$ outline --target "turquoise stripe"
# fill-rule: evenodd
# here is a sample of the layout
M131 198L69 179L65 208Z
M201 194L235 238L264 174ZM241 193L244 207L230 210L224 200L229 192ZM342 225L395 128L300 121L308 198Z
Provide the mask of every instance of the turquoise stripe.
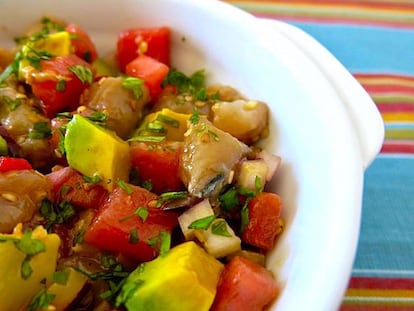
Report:
M395 122L391 123L384 123L385 129L405 129L414 130L414 123L403 122L399 123L394 123Z
M335 24L321 24L297 22L291 23L305 31L314 37L336 56L349 71L353 72L376 73L390 73L410 75L414 75L414 30L406 29L388 28L369 26L362 26Z
M361 231L357 255L354 265L355 274L361 274L361 271L371 271L370 275L381 275L392 274L397 275L399 271L406 271L407 276L414 271L414 206L413 202L414 184L414 156L401 157L391 156L378 156L365 173L365 181L361 227Z

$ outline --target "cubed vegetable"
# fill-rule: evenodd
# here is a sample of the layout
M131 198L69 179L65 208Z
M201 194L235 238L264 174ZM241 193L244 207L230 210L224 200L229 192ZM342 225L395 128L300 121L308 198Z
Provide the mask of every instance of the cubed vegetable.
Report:
M27 83L31 85L33 93L37 98L41 100L43 110L46 115L50 118L55 116L57 112L75 110L79 105L79 100L83 91L92 84L94 77L91 65L74 54L69 55L54 57L47 60L41 60L40 63L42 74L37 73L33 73Z
M271 272L260 265L243 257L235 256L225 267L220 279L217 289L217 294L213 305L210 311L238 311L242 310L257 311L263 310L270 305L276 297L279 291L278 287Z
M158 197L145 189L121 182L119 187L117 185L104 202L84 235L84 241L104 250L122 254L138 261L147 261L152 259L160 253L161 232L171 233L173 228L178 225L177 214L173 212L167 212L155 207Z
M201 243L208 253L217 258L221 258L232 254L241 250L241 239L235 234L233 230L228 224L225 219L221 218L215 218L206 230L196 230L194 233L197 238Z
M124 71L127 64L136 58L139 54L144 54L153 58L169 66L170 64L170 29L167 27L155 27L153 28L136 28L124 30L119 34L117 42L117 58L120 69Z
M92 183L87 181L76 171L70 167L66 167L47 174L46 177L51 186L52 199L53 203L57 204L61 202L69 202L74 205L79 207L96 209L99 208L104 199L107 194L107 192L101 185Z
M66 310L66 309L78 295L84 287L88 281L88 277L84 274L75 270L75 269L69 267L59 271L55 272L53 276L53 284L47 288L47 294L55 296L50 304L51 308L52 306L58 310Z
M135 137L147 136L165 137L165 140L178 141L184 141L184 134L187 130L187 122L191 116L190 114L177 113L167 108L161 110L147 115L143 121L141 126L137 130L133 136L132 139Z
M151 187L151 191L157 194L169 191L179 191L185 189L179 175L179 161L182 151L182 144L178 142L162 142L158 143L142 142L132 142L130 147L131 157L131 166L137 171L141 184L145 183Z
M129 176L130 162L130 153L128 143L122 140L112 132L75 113L72 119L67 125L64 143L67 160L70 166L84 175L96 181L94 182L100 182L103 187L110 191L119 180L127 181Z
M15 158L3 156L0 156L0 172L2 173L15 170L32 170L32 166L31 165L26 159L22 158Z
M256 160L248 160L243 162L240 166L239 175L236 183L240 186L253 191L262 191L264 187L269 169L265 161L261 159Z
M265 192L261 192L248 203L248 222L244 228L242 235L243 242L250 244L264 250L269 250L273 248L276 236L281 232L280 216L282 205L281 199L277 194Z
M48 55L42 57L46 58L53 56L65 56L71 54L71 48L70 33L63 31L45 35L41 40L30 41L22 47L22 53L24 56L19 63L19 72L18 74L19 78L25 81L29 81L31 79L30 75L35 69L33 66L33 59L40 59L39 55L44 54ZM28 61L29 57L32 61Z
M66 32L69 33L72 47L74 48L74 53L79 57L83 59L89 63L93 63L97 59L98 55L96 48L94 44L88 34L81 28L75 24L70 24L65 27Z
M2 310L26 310L26 307L35 295L46 286L50 285L52 281L52 276L56 268L60 239L58 235L54 234L49 234L41 227L37 227L32 232L28 231L22 232L22 226L18 225L12 234L0 234L0 298Z
M193 206L182 213L178 218L181 230L187 240L191 240L195 239L194 233L195 229L190 228L191 224L196 221L214 215L214 211L212 208L208 199L204 199L204 200Z
M128 311L148 310L155 311L208 311L214 299L216 288L223 266L218 260L208 254L194 242L186 242L171 249L165 256L161 256L156 259L137 268L127 279L117 300L118 304L125 304Z
M147 87L148 87L151 98L154 102L156 100L162 91L161 84L167 75L169 71L169 67L163 63L159 61L154 58L142 54L136 58L126 65L125 71L128 75L144 80Z

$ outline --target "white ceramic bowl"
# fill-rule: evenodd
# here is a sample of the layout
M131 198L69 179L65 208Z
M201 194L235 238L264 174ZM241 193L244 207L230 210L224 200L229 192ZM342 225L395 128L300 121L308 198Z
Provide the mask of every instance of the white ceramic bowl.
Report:
M54 16L80 25L90 33L103 54L114 50L117 32L128 27L169 25L172 29L173 66L188 73L205 67L210 82L222 82L236 87L248 97L263 100L271 107L270 137L264 142L265 148L283 157L283 164L271 188L282 196L284 203L283 217L286 222L286 229L267 259L267 267L275 273L282 286L281 295L270 310L310 310L334 310L339 306L350 275L358 239L364 170L376 155L382 143L384 133L382 120L371 99L339 62L314 40L294 27L278 22L263 22L244 12L224 3L213 0L87 0L1 0L0 5L0 46L14 44L10 39L24 32L26 27L44 15Z

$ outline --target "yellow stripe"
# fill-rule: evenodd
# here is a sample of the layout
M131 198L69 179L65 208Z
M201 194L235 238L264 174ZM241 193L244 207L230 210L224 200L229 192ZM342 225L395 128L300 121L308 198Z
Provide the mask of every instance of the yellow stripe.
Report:
M404 122L414 122L414 113L382 113L382 117L385 123L386 122L399 122L397 121Z
M399 23L403 22L410 23L414 23L414 9L376 8L372 7L368 8L355 5L345 5L339 6L324 4L291 3L271 2L252 2L252 3L241 1L227 1L229 2L251 12L262 13L267 13L282 14L286 16L305 16L339 18L353 18L377 21L390 21Z
M347 289L345 297L344 302L350 303L351 302L361 302L375 304L381 303L382 304L405 305L414 305L414 290L398 290L376 289Z
M357 79L361 84L368 85L397 85L409 87L414 87L414 80L395 77L386 77L382 78L378 77L358 77L357 75Z

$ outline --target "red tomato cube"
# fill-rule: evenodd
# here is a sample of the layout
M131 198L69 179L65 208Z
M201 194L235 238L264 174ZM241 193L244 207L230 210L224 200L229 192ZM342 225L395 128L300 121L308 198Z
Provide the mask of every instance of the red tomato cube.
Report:
M184 189L184 186L179 176L179 164L182 148L182 144L178 142L148 143L137 142L133 142L130 149L132 167L136 169L139 175L141 182L149 182L152 186L152 192L159 194L169 191L179 191Z
M279 291L278 287L271 272L266 269L262 266L246 258L239 256L234 256L225 267L220 277L216 295L211 311L262 311L275 299Z
M169 67L163 63L151 57L144 55L140 55L132 61L126 65L126 74L143 80L148 88L152 100L156 100L162 91L161 84L167 75L169 71Z
M137 28L125 30L119 34L117 44L117 58L119 66L122 71L125 71L126 65L136 58L140 54L144 54L153 58L168 66L170 65L170 29L167 27L157 27L153 28Z
M167 212L152 206L158 197L145 189L133 185L127 184L128 189L124 189L118 186L111 192L102 205L84 236L84 241L104 250L122 254L139 262L151 260L156 257L159 252L158 248L150 243L150 241L160 236L161 230L171 234L173 228L178 225L177 214L173 212ZM139 209L145 210L148 215L144 217L139 215Z
M279 222L282 203L280 198L277 194L271 193L263 192L259 194L249 202L248 209L249 220L242 233L242 241L251 245L258 247L263 250L269 250L273 248L277 234L280 233L280 226Z

